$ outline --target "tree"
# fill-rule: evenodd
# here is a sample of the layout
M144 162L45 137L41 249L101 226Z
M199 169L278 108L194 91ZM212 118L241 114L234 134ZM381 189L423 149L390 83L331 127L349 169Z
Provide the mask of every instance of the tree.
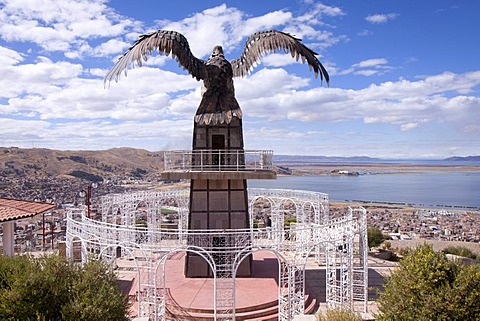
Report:
M93 261L87 264L83 268L73 264L62 257L53 255L36 258L25 256L16 256L12 257L0 256L0 320L47 320L51 321L62 320L129 320L125 317L128 307L126 299L118 288L116 280L112 272L108 272L107 266L101 262ZM80 309L87 311L78 311Z
M433 320L479 320L480 308L478 301L480 294L480 266L463 266L458 263L448 261L443 253L434 252L431 245L422 245L411 251L400 261L400 265L386 280L378 301L380 314L377 319L378 321L395 320L416 320L420 321Z
M375 227L370 227L367 229L367 233L368 247L371 248L379 246L385 239L385 237L382 233L380 229Z

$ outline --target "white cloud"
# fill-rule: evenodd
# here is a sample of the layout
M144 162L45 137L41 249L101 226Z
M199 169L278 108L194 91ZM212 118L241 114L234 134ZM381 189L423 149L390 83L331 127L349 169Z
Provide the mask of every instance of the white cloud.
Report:
M11 66L15 65L20 62L24 60L21 54L15 51L5 47L1 46L0 47L0 68L6 68L7 66Z
M270 28L284 24L291 20L293 16L291 12L279 11L274 11L261 16L246 19L246 20L242 25L240 29L242 30L241 35L242 37L249 36L258 31L272 29Z
M418 127L419 124L417 123L405 123L400 126L400 130L405 131L407 131Z
M190 148L191 130L191 122L183 120L176 121L166 120L159 120L146 123L130 122L117 123L99 120L53 123L46 121L29 121L0 118L0 130L1 134L0 145L5 146L34 147L39 145L43 147L58 149L84 149L95 150L116 147L135 146L152 150L162 150L167 148L186 149ZM35 131L30 130L35 125Z
M291 12L283 10L273 11L258 17L246 17L245 13L235 8L223 4L219 6L196 13L189 17L178 21L162 20L157 22L161 29L169 29L179 31L187 37L192 51L197 57L204 57L210 54L213 46L217 44L222 45L227 53L245 45L240 40L258 31L273 29L278 29L290 33L295 36L310 41L314 41L313 48L324 48L332 45L342 40L345 36L334 36L331 32L312 27L321 24L320 19L322 15L333 16L344 15L340 8L327 6L322 4L313 5L309 13L302 16L296 16Z
M467 133L480 133L480 125L469 125L464 127L463 131Z
M372 32L370 30L364 29L359 32L358 33L359 36L367 36L372 35Z
M75 54L71 53L85 46L86 41L104 37L115 37L135 28L140 25L130 19L121 17L106 6L103 0L98 1L80 0L65 0L61 1L49 0L5 0L0 17L0 37L9 42L13 41L34 43L48 51L60 51L69 52L70 57L80 57L81 53ZM80 51L85 52L85 48Z
M252 101L247 99L245 105L249 106L251 115L272 120L287 119L296 120L304 122L325 121L351 121L357 119L362 119L367 123L387 123L396 126L402 130L411 130L427 123L441 123L447 121L452 124L463 127L475 124L474 118L480 117L480 98L470 96L457 96L449 98L449 93L452 88L470 89L480 84L480 78L475 78L476 72L453 76L452 82L444 82L442 75L435 75L419 81L413 82L403 80L396 82L388 82L358 90L347 90L336 88L316 88L302 91L284 90L272 96L267 94L261 99ZM275 111L270 107L275 105ZM263 79L264 84L268 79ZM438 94L441 86L441 94Z
M33 64L26 64L10 66L6 66L0 65L0 73L3 75L0 79L0 97L9 98L14 97L23 93L36 94L47 94L61 89L61 85L70 79L80 76L82 71L82 66L78 64L72 64L64 61L54 62L44 57L39 57L38 62Z
M302 62L300 58L298 62L293 58L292 57L290 53L286 54L281 53L277 53L273 54L269 54L262 58L262 64L266 66L278 67L285 66L292 64L301 64Z
M97 149L118 146L133 146L156 150L164 148L190 148L193 116L200 101L200 83L194 80L169 57L153 55L143 67L128 70L128 78L122 75L118 83L113 82L104 89L102 79L117 58L140 34L150 31L138 21L118 15L102 0L55 1L45 0L7 0L0 13L0 36L4 41L0 47L0 143L28 147L34 142L46 147L70 149L83 148ZM480 71L459 73L443 72L413 80L401 79L371 85L361 89L324 88L305 65L299 66L291 56L273 54L263 58L264 68L257 68L254 74L243 79L235 79L236 95L246 118L248 144L260 148L267 148L311 154L326 154L326 150L353 153L352 145L377 155L391 146L384 142L384 130L401 135L411 135L421 132L432 132L428 145L442 147L434 140L445 132L464 133L470 138L479 133L480 101L476 94L480 83ZM257 16L250 16L239 9L222 5L199 12L178 21L157 21L158 27L178 30L187 36L193 52L199 57L206 57L216 43L223 45L230 59L243 45L242 38L262 29L278 29L300 36L308 46L319 51L341 41L349 41L347 36L338 34L336 28L327 23L329 17L341 17L345 15L342 9L312 1L303 15L289 9L276 10ZM371 58L357 56L358 62L340 71L332 61L322 61L330 74L378 76L394 69L386 58L375 56ZM369 15L369 23L381 23L397 18L397 14ZM400 154L408 143L397 144ZM73 63L68 59L79 59ZM23 42L16 48L16 42Z
M365 76L370 76L375 75L379 73L379 70L375 70L368 69L364 70L355 71L355 74Z
M380 24L388 22L388 21L396 19L398 16L398 14L394 13L389 13L387 14L375 14L367 16L365 19L367 22L375 24Z
M365 68L368 67L374 67L380 65L384 65L388 63L388 62L386 59L382 58L374 58L376 59L371 59L365 60L353 65L353 67Z
M190 17L177 21L172 21L166 20L158 21L159 27L162 29L175 30L185 35L189 42L190 48L196 57L203 57L210 54L214 46L218 44L224 46L227 53L230 50L228 45L232 43L232 35L238 26L242 19L243 13L239 10L235 8L229 8L224 4L217 7L205 10ZM235 37L235 42L238 41L238 37Z
M402 80L375 85L359 90L348 90L336 88L321 88L318 80L294 76L281 69L261 69L248 78L235 80L237 97L246 115L273 120L288 119L305 122L320 121L345 121L362 118L366 123L390 123L404 130L413 129L421 123L439 122L445 119L459 123L464 122L463 127L473 125L473 115L480 113L479 98L464 94L451 97L451 92L467 93L480 84L480 71L461 74L445 73L431 76L415 81ZM128 77L122 77L120 81L104 88L101 79L84 79L78 78L83 72L81 66L63 62L53 63L46 58L35 64L16 66L15 78L23 80L14 87L5 85L11 80L5 77L2 97L11 97L4 107L12 113L33 112L42 119L93 119L109 118L123 120L138 120L147 121L175 116L190 120L200 100L199 89L201 85L187 74L183 75L148 67L137 68L129 71ZM385 65L387 61L383 59L371 59L357 64L365 66ZM308 85L318 81L318 87L303 89ZM24 96L13 96L22 91ZM4 88L11 88L6 93Z
M304 14L296 18L297 21L301 23L314 24L318 24L322 25L326 24L320 19L324 16L336 17L339 16L344 16L345 14L340 7L330 6L326 5L322 3L312 3L312 6L308 7L307 13Z
M123 51L129 48L132 45L118 39L111 39L94 48L94 52L99 56L107 56L111 55L116 54L120 51Z
M51 124L45 121L37 120L19 120L7 118L0 118L0 145L7 146L16 146L24 143L31 144L31 139L40 139L44 133L48 133ZM36 130L32 130L33 127Z
M391 70L395 68L388 65L387 59L383 58L375 58L371 59L368 59L352 65L352 66L339 72L340 75L346 75L352 73L356 75L369 76L378 75L382 75L386 72Z

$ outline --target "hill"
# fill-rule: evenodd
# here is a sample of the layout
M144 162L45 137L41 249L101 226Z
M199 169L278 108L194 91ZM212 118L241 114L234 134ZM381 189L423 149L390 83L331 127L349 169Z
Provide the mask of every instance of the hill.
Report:
M12 147L8 148L0 147L0 172L3 177L34 177L38 178L55 177L73 177L82 178L93 181L100 181L103 179L113 177L134 177L143 178L157 176L163 171L163 152L150 152L146 150L130 148L115 148L106 150L94 151L62 151L38 148L24 149Z
M478 156L470 156L462 157L456 156L445 159L445 160L450 161L476 161L476 162L480 161L480 155Z
M366 156L353 156L349 157L331 156L319 156L287 155L274 155L273 160L275 164L308 164L331 163L342 163L365 162L376 162L381 160L377 158L373 158Z

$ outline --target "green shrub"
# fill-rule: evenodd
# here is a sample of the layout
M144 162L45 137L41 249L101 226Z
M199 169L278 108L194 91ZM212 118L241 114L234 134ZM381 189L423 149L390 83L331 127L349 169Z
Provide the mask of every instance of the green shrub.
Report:
M424 244L407 253L405 257L401 260L398 268L393 271L390 277L386 278L384 284L384 290L380 292L380 296L378 301L380 313L377 317L376 321L399 320L425 321L434 320L479 320L480 308L478 301L480 297L480 265L465 266L447 260L444 253L433 251L432 246Z
M286 219L285 217L284 223L284 227L288 227L292 224L290 223L296 223L296 218L292 217L287 217Z
M98 320L117 321L128 320L127 316L128 304L126 299L119 289L115 276L108 269L106 265L98 261L90 261L83 268L68 261L62 257L53 255L36 258L28 256L17 256L9 257L0 255L0 320L33 320L63 321L78 320L83 321Z
M367 230L367 237L368 247L370 248L377 247L381 244L382 244L385 239L386 241L386 238L382 233L380 229L375 227L369 227Z
M457 246L459 247L451 246L449 247L448 247L441 252L444 252L446 254L451 254L469 258L473 259L477 259L479 256L471 251L471 250L465 247Z
M175 214L178 212L175 210L173 210L165 208L161 208L161 214Z
M318 315L318 320L321 321L362 321L362 319L360 315L359 314L352 311L339 309L332 309L326 311L325 316L321 311Z

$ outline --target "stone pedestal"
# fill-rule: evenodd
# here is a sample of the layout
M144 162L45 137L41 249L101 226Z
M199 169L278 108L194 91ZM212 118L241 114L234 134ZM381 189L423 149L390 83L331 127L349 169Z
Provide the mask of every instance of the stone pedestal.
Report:
M211 254L218 268L222 270L221 265L230 266L238 253L235 249L238 245L239 239L245 243L245 238L239 238L239 233L229 234L228 230L244 229L248 235L249 222L248 205L247 184L245 179L217 179L213 180L207 179L192 179L190 190L189 230L209 230L210 234L215 230L219 230L219 234L206 237L192 238L189 243L207 249ZM207 263L203 258L188 252L185 264L185 276L190 277L209 277L213 276ZM251 256L242 263L237 273L238 277L251 276ZM243 243L241 247L248 246L251 241L247 240L247 244Z
M203 171L207 168L206 178L198 179L191 179L190 194L189 230L213 230L228 231L226 233L204 239L199 238L193 239L188 243L208 249L215 261L217 268L222 269L222 265L231 265L237 253L232 249L236 247L238 241L235 235L227 233L230 229L246 229L250 227L248 209L247 180L237 173L238 178L231 178L228 172L240 170L245 164L242 159L243 145L242 123L241 119L233 118L230 124L219 124L212 126L195 124L193 142L193 152L200 150L207 152L201 155L195 155L196 159L192 160L192 166L202 166ZM190 277L209 277L214 276L206 261L201 257L192 253L187 253L185 264L185 276ZM236 276L251 276L251 256L242 263ZM208 176L208 170L214 171L216 175ZM208 151L212 151L210 155Z
M163 179L190 179L190 200L188 222L188 244L194 252L187 252L185 263L185 277L212 277L213 273L209 264L198 252L206 251L203 255L211 256L215 264L217 273L216 277L222 278L231 277L233 264L236 257L240 252L251 253L251 236L248 204L247 179L275 179L276 175L272 168L272 151L244 151L242 120L234 116L230 123L210 125L195 123L193 137L193 151L186 151L166 152L165 157L166 170L162 174ZM252 272L252 258L249 254L236 269L236 277L249 277Z

